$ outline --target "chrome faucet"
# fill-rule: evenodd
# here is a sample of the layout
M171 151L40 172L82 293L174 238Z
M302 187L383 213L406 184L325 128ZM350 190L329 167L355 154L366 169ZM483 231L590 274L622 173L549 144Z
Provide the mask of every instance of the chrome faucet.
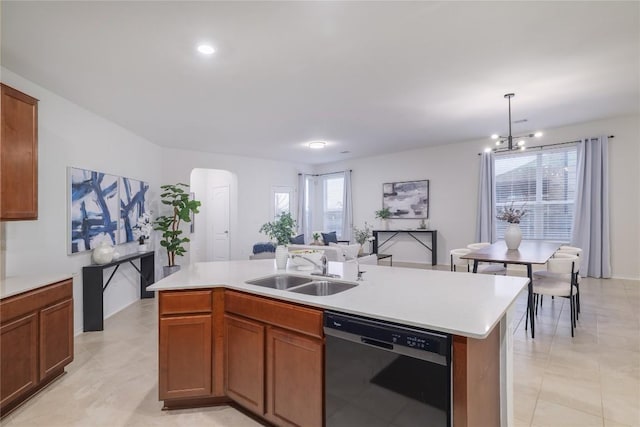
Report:
M326 256L323 254L320 260L321 260L321 264L316 263L316 261L303 255L294 254L290 254L291 258L301 258L309 262L319 269L320 270L322 275L327 275L328 263Z
M304 259L309 262L317 268L319 269L319 272L314 272L310 274L328 277L341 277L338 275L328 273L328 261L326 255L323 254L320 260L322 264L319 264L314 260L302 255L294 254L289 255L293 258L300 258Z

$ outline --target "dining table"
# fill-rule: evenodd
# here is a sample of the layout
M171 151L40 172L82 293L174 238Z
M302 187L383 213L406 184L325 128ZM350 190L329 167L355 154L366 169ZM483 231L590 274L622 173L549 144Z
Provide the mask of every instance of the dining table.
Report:
M504 241L498 241L481 249L473 251L459 258L464 259L473 260L473 272L477 274L478 264L482 262L509 264L525 265L527 269L527 275L529 279L527 310L531 326L531 337L535 338L534 310L533 303L533 279L532 266L535 264L545 264L560 247L560 243L537 240L523 240L517 249L512 250L508 249Z

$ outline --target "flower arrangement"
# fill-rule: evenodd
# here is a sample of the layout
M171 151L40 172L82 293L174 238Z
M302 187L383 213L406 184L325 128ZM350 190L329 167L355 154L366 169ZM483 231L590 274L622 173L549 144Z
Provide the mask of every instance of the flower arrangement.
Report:
M132 227L134 237L138 240L139 244L143 245L147 239L149 239L151 235L151 231L153 230L153 222L150 214L145 212L138 219L137 224Z
M513 201L509 207L502 207L498 212L496 218L500 220L506 221L513 224L519 224L522 217L528 212L525 208L526 203L522 205L522 207L518 209L514 208L514 204Z
M371 230L368 225L366 221L364 227L362 230L356 227L353 228L354 236L355 241L361 245L362 245L370 239L371 235Z

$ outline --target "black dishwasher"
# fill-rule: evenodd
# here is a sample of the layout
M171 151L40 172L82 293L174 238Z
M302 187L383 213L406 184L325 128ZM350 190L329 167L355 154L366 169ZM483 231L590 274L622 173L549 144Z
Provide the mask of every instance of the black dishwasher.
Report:
M391 427L451 427L451 335L346 314L326 311L324 317L324 330L326 337L325 380L325 417L326 427Z

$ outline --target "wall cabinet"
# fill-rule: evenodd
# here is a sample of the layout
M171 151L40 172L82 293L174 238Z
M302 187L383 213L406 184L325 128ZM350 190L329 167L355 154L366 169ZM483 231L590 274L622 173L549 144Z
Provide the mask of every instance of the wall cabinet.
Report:
M37 100L17 90L1 83L1 110L0 163L0 220L35 220L38 216L38 128Z
M0 303L0 415L5 415L23 401L64 372L64 367L73 361L73 315L72 280L69 279L3 299Z

